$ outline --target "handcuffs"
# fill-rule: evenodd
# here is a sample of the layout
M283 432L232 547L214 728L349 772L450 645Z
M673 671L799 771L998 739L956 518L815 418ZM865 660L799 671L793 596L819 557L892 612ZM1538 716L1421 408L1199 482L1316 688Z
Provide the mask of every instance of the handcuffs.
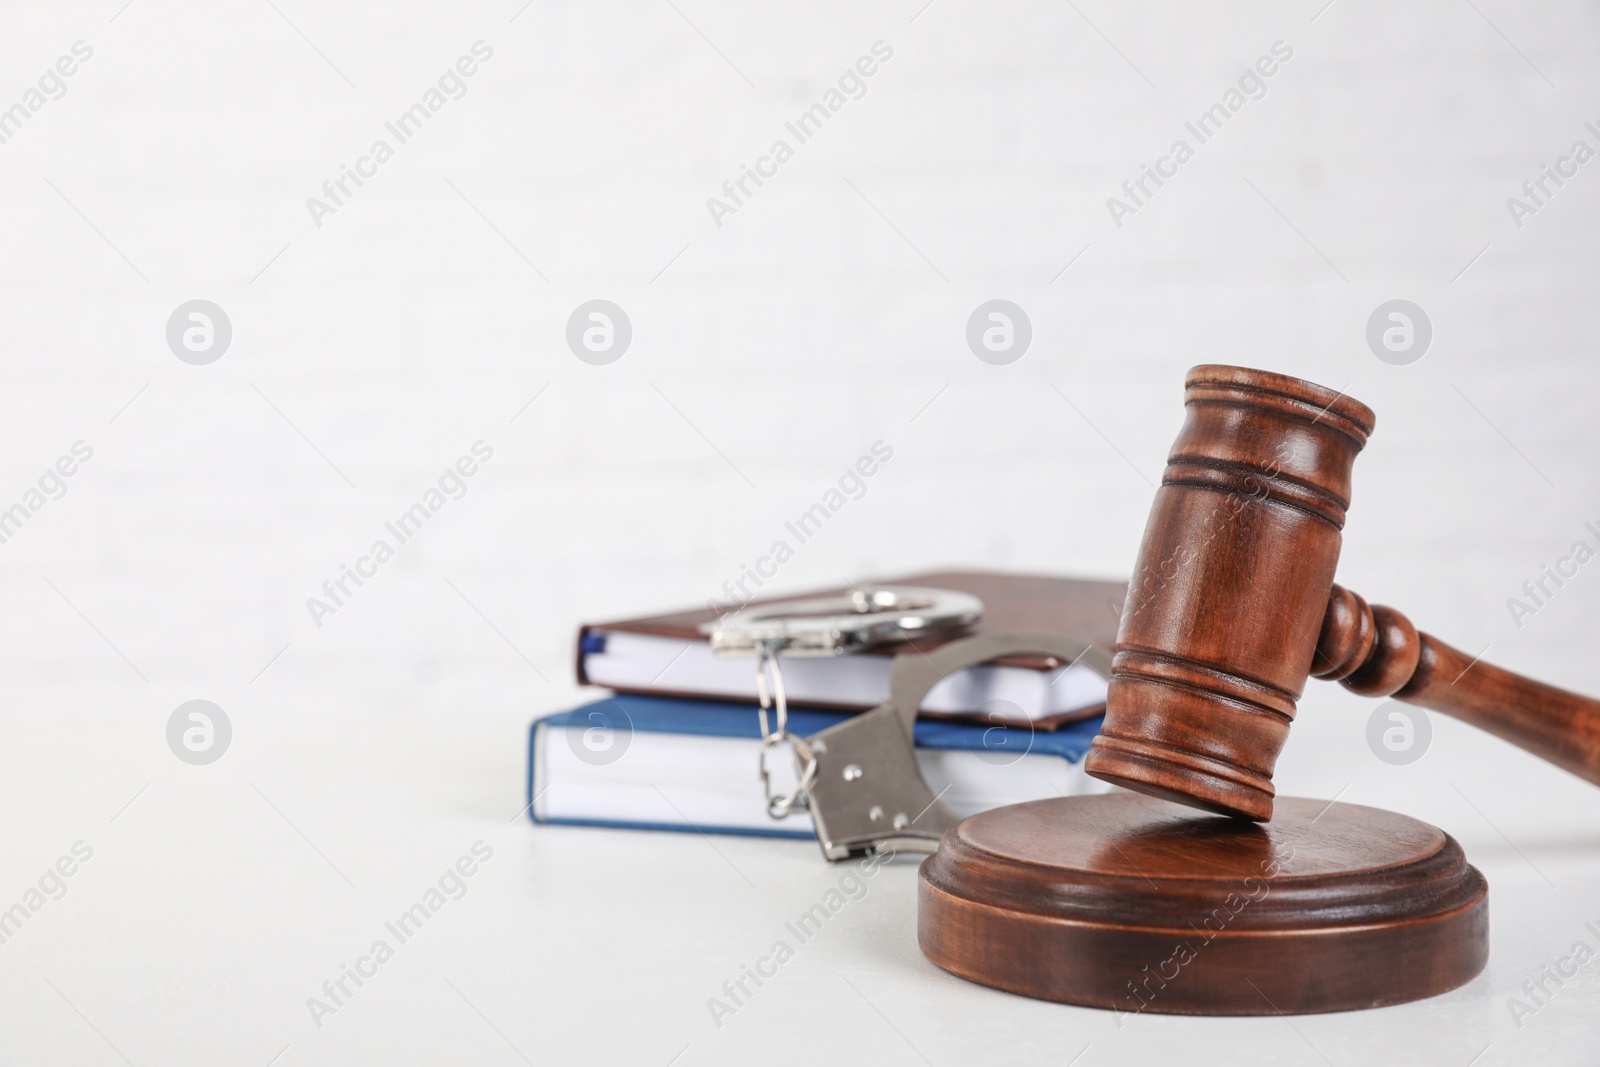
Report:
M916 761L913 735L918 708L934 685L956 671L1005 656L1045 655L1068 665L1081 663L1109 680L1112 658L1101 648L1053 634L1025 632L986 634L954 640L928 653L914 648L896 655L890 668L890 697L874 709L804 738L787 730L787 707L779 656L834 656L923 637L948 637L980 619L983 608L979 598L955 591L905 586L875 586L841 596L782 602L744 609L706 626L715 655L755 657L761 738L759 772L769 816L778 820L802 810L810 813L825 859L839 861L867 853L934 852L943 833L961 820L924 782ZM787 741L794 754L797 786L786 795L773 796L768 760L770 751Z

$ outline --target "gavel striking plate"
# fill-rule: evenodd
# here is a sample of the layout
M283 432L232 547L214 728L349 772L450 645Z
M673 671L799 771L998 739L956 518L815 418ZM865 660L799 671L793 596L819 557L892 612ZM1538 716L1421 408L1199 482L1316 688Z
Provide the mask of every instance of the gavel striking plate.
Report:
M1086 759L1087 773L1135 792L1037 801L978 814L953 827L919 872L919 943L932 962L964 978L1029 996L1128 1012L1247 1015L1345 1010L1404 1002L1452 990L1480 973L1488 956L1487 885L1450 836L1423 822L1365 806L1275 796L1271 777L1308 677L1333 678L1358 694L1399 699L1457 717L1600 785L1600 702L1495 668L1416 630L1405 616L1334 585L1354 461L1375 426L1373 411L1343 394L1283 374L1209 364L1189 371L1185 418L1155 498L1121 619L1103 728Z

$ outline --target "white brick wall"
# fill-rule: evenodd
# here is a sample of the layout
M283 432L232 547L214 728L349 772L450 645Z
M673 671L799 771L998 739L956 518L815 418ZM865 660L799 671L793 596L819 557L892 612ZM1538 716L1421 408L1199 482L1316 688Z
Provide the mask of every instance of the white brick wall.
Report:
M797 9L689 2L673 7L649 3L517 4L278 4L322 54L268 5L230 7L137 0L111 22L115 4L12 4L0 16L0 104L81 38L95 55L0 153L0 330L7 386L0 398L0 500L9 503L78 438L96 450L69 490L0 550L0 655L7 678L62 694L89 680L133 695L145 685L45 583L50 581L157 687L239 702L304 690L356 702L402 691L540 707L567 699L569 640L579 619L704 600L876 438L896 449L871 491L798 553L779 581L793 586L950 563L1116 575L1129 570L1151 491L1172 438L1185 367L1209 359L1266 366L1346 389L1378 410L1381 427L1360 464L1344 577L1457 642L1581 687L1600 688L1589 644L1600 613L1600 575L1584 574L1519 634L1503 601L1600 511L1593 445L1599 164L1588 167L1519 232L1503 201L1598 118L1593 5L1336 4L1186 6L976 4L826 4ZM496 451L469 491L319 631L304 601L478 438ZM478 38L496 51L454 101L319 230L303 204ZM848 106L720 230L703 203L879 38L896 51ZM1295 57L1142 211L1114 228L1104 202L1280 38ZM971 308L992 296L1016 300L1033 317L1033 350L1009 368L980 365L962 341ZM1397 295L1422 303L1436 327L1432 351L1410 368L1380 364L1362 340L1370 310ZM217 300L233 318L233 349L208 368L180 364L163 345L165 317L193 297ZM597 295L628 309L634 347L608 368L580 364L561 339L569 311ZM445 583L454 583L553 684L546 686ZM355 486L348 485L260 395L265 393Z

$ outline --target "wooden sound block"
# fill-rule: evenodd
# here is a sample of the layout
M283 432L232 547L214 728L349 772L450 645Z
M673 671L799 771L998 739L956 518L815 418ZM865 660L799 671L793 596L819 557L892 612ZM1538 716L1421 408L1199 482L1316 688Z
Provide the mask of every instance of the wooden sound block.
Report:
M944 970L975 982L1027 996L1124 1012L1230 1015L1327 1012L1396 1004L1442 993L1466 983L1483 969L1488 955L1487 883L1453 838L1431 825L1377 808L1281 797L1268 825L1206 814L1148 796L1121 792L1031 802L977 814L946 833L937 852L922 864L919 876L919 943L925 955Z

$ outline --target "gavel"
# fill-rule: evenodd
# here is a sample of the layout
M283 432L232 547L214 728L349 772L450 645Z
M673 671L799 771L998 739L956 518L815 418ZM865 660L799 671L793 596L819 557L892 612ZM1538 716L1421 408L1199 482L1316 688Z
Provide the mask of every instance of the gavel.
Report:
M1375 427L1373 411L1346 395L1285 375L1231 366L1205 365L1191 369L1185 383L1186 416L1156 495L1121 618L1103 729L1084 765L1090 775L1134 790L1219 813L1265 822L1272 818L1274 791L1271 779L1308 676L1337 680L1358 695L1393 698L1453 716L1517 745L1589 781L1600 785L1600 701L1519 676L1465 654L1416 628L1404 615L1334 584L1355 459Z

